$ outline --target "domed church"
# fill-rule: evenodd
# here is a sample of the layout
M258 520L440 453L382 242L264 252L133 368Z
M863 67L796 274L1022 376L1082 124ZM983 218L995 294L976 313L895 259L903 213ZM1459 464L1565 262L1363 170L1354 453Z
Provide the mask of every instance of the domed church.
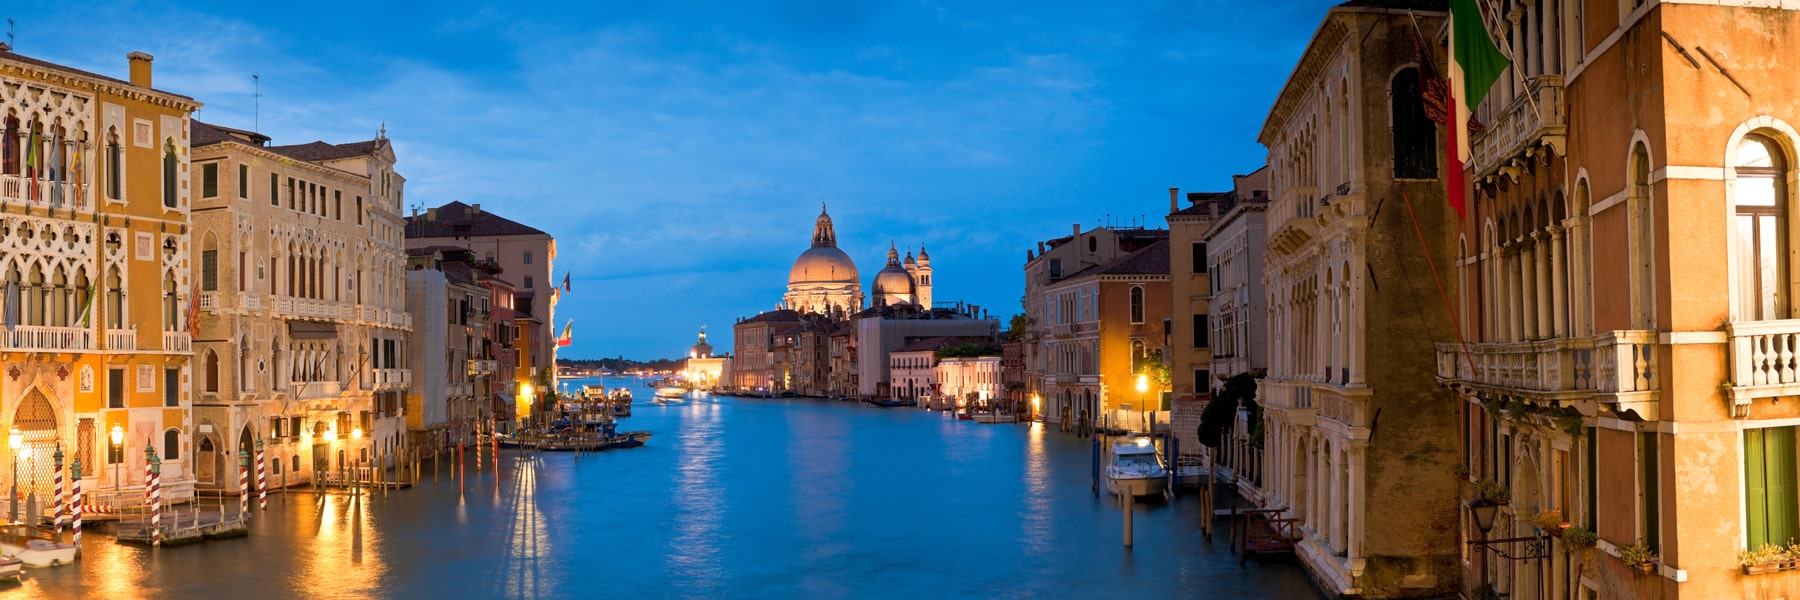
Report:
M864 298L856 268L851 258L837 247L833 224L822 203L821 213L816 221L811 247L797 258L791 270L787 291L783 298L784 306L801 313L848 315L862 310Z
M895 245L891 242L885 267L875 276L872 291L876 306L896 306L908 303L929 310L932 306L932 296L931 267L926 249L921 246L916 262L910 250L902 262Z

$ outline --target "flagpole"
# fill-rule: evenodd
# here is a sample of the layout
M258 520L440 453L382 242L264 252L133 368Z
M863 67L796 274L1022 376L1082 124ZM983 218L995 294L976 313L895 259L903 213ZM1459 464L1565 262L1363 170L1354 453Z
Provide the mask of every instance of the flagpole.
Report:
M1455 329L1465 362L1469 368L1471 378L1478 378L1478 373L1473 362L1470 350L1458 312L1449 300L1429 247L1408 195L1405 191L1401 189L1401 194L1421 246L1422 252L1426 259L1441 299L1451 318Z
M1503 37L1496 40L1491 30L1484 23L1483 31L1487 32L1490 41L1497 41L1496 46L1501 49L1503 54L1510 63L1508 68L1513 74L1533 111L1537 116L1540 122L1542 121L1542 111L1530 90L1529 86L1519 68L1520 63L1517 59L1508 39ZM1494 12L1497 20L1504 19L1504 15L1499 15L1498 11L1492 9L1490 0L1478 0L1489 6L1489 10Z

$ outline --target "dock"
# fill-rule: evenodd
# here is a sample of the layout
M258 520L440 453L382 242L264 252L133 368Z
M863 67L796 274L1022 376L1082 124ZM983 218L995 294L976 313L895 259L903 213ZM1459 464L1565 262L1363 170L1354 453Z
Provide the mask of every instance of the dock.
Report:
M248 536L248 515L237 512L233 506L230 512L201 510L183 511L173 511L163 516L160 529L162 545L169 546L196 543L206 540ZM114 524L114 534L118 542L137 545L152 545L153 537L148 518L134 517L128 520L121 520Z

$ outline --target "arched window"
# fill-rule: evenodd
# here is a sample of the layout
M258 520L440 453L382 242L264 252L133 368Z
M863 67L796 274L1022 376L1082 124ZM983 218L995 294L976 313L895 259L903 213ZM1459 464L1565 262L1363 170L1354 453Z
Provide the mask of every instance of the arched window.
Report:
M106 192L107 198L117 200L122 198L122 147L117 128L109 128L105 152Z
M252 365L251 350L248 336L243 336L238 347L238 367L236 376L239 384L240 392L252 392L251 363Z
M173 428L165 430L163 437L163 453L160 458L164 461L173 461L179 459L180 441L180 433L178 429Z
M1643 143L1639 142L1633 148L1630 160L1628 202L1630 223L1629 242L1631 265L1632 313L1634 329L1655 329L1654 238L1654 202L1651 196L1650 174L1651 170L1649 154Z
M1743 320L1769 320L1789 318L1789 269L1787 231L1786 161L1780 148L1771 138L1752 133L1738 143L1733 164L1736 178L1733 187L1735 238L1733 245L1736 271L1733 275L1736 304L1733 311L1735 318Z
M204 390L208 392L218 392L219 372L219 358L216 352L209 349L207 352L204 364Z
M1129 295L1130 299L1130 317L1133 324L1144 323L1144 288L1135 286L1130 289Z
M163 178L163 205L168 208L177 208L178 164L177 152L172 138L165 140L162 174Z

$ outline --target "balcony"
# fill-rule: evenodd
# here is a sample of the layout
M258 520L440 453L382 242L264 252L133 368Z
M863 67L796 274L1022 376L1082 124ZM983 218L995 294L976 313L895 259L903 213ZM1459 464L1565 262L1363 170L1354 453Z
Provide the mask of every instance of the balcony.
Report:
M1591 339L1561 338L1532 342L1471 344L1467 346L1468 357L1463 356L1464 346L1452 343L1437 343L1437 375L1440 381L1448 382L1455 381L1474 387L1511 393L1522 393L1547 399L1581 395L1594 389L1594 343Z
M372 369L373 384L376 391L387 391L404 388L410 385L410 369L387 368L389 369Z
M1728 390L1735 412L1740 415L1756 399L1800 394L1800 319L1732 322L1727 324L1729 362L1728 369Z
M495 361L491 360L473 359L467 360L468 366L468 374L474 375L492 374L495 370Z
M308 382L294 381L289 384L288 389L292 391L292 397L297 400L311 400L334 399L339 397L342 391L342 384L337 381L314 381Z
M92 212L92 197L97 189L93 186L85 186L89 198L84 199L78 198L73 185L66 183L60 188L60 198L51 182L42 179L38 180L35 191L31 185L31 179L15 175L0 175L0 202L22 202L32 206L43 206L63 210L75 210L81 212Z
M162 334L162 349L168 352L191 353L192 349L192 342L191 337L187 331L164 331Z
M1497 110L1485 105L1478 116L1487 122L1487 128L1483 133L1472 134L1471 147L1473 172L1478 176L1488 175L1501 168L1532 145L1542 141L1559 149L1563 147L1567 129L1562 97L1564 81L1562 75L1542 75L1529 80L1526 94L1517 95L1504 107Z
M137 350L137 333L135 329L110 329L105 332L105 339L106 349L115 351L122 350L126 351Z
M219 308L219 294L216 292L205 292L200 294L199 299L199 310L204 312L211 313L216 312Z
M1285 381L1272 381L1264 379L1259 389L1260 400L1265 406L1290 410L1303 410L1313 408L1312 388L1304 383Z
M253 312L262 310L261 295L247 293L240 296L242 304L244 310Z
M1634 410L1645 420L1658 420L1659 370L1656 353L1658 332L1643 330L1610 331L1595 338L1595 389L1601 402L1617 404L1617 410Z
M90 351L95 349L93 334L90 329L75 327L60 327L19 325L13 327L10 332L0 331L0 345L8 349L21 350L73 351Z

